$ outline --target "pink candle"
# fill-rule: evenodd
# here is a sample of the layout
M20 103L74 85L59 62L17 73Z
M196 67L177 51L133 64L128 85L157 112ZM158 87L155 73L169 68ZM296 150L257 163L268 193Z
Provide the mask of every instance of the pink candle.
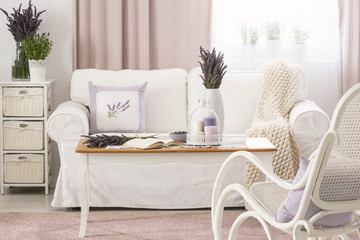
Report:
M217 127L215 126L204 126L204 131L205 135L217 135Z

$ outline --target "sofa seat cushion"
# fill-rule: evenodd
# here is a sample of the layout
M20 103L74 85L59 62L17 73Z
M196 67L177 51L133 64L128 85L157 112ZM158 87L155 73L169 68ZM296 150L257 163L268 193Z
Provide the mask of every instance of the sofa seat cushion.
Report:
M125 70L117 71L90 69L82 69L73 71L71 83L71 99L86 106L90 106L90 101L89 92L83 88L91 81L95 85L110 86L114 87L121 86L127 86L136 85L148 82L146 91L145 110L145 120L146 118L145 128L147 132L171 132L181 130L186 130L187 126L187 72L183 69L146 70Z

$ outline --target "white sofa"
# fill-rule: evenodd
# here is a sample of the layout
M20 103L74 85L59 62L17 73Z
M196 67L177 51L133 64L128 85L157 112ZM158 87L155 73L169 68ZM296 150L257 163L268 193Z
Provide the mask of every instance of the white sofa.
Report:
M195 68L188 74L184 69L171 69L144 71L140 70L129 70L115 71L88 69L74 71L71 81L71 100L60 104L50 117L48 123L48 132L51 138L57 142L61 161L61 166L57 182L52 207L79 207L78 182L79 154L74 152L80 135L89 133L89 111L87 107L89 103L88 82L92 81L94 85L104 85L117 86L138 84L148 82L146 93L146 133L166 133L174 131L187 130L187 120L189 113L198 106L199 93L203 88L200 76L201 72L199 68ZM212 187L217 173L223 159L219 159L215 164L203 164L201 159L210 155L200 154L194 155L190 154L176 155L171 153L167 163L143 165L119 163L109 163L91 166L90 171L90 206L105 206L176 209L210 207ZM220 88L224 103L225 121L224 134L244 134L251 124L264 77L258 72L228 72L225 77ZM316 104L305 99L304 79L300 79L296 98L297 103L293 107L290 114L290 123L302 154L309 155L317 146L318 142L329 127L329 118ZM244 165L234 167L227 180L226 184L236 181L243 181L244 175ZM238 206L243 204L243 200L238 197L234 197L228 202L228 206ZM182 162L181 158L191 158L191 163ZM148 157L146 153L138 157L144 158ZM176 157L176 161L171 160Z

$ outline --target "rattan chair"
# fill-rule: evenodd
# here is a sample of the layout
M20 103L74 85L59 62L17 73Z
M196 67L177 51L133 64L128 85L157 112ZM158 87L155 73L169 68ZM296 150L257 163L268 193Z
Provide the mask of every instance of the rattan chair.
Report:
M266 233L268 239L275 239L272 229L272 226L292 235L295 240L303 238L316 239L325 239L330 236L334 239L349 239L348 234L356 231L360 240L360 221L359 217L360 203L360 83L347 91L340 100L334 112L329 131L324 135L318 148L310 158L310 163L305 174L301 180L295 184L281 179L266 169L261 161L251 153L242 151L231 154L222 165L215 182L212 198L212 224L214 235L216 240L222 239L222 217L225 203L228 196L234 192L241 194L247 203L254 209L240 214L231 227L228 239L235 239L240 226L247 218L252 217L260 222ZM249 191L243 186L235 183L226 186L221 193L223 179L231 163L237 161L249 161L256 165L265 175L269 181L254 184ZM276 222L275 216L281 204L287 197L288 191L304 188L304 192L300 202L299 208L293 220L285 223ZM333 227L314 226L315 221L329 214L352 212L354 213L351 221L345 225ZM322 211L305 221L305 215L311 199Z

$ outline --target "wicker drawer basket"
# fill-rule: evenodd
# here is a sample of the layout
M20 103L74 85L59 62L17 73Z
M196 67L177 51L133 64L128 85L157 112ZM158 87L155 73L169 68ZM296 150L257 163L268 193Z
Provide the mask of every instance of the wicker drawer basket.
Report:
M43 92L43 88L3 88L3 116L44 116L44 107L43 103L44 101Z
M4 159L4 183L44 183L44 154L5 154Z
M4 121L4 138L3 143L4 141L4 146L3 146L5 150L15 150L19 149L26 150L42 150L44 147L43 121Z

